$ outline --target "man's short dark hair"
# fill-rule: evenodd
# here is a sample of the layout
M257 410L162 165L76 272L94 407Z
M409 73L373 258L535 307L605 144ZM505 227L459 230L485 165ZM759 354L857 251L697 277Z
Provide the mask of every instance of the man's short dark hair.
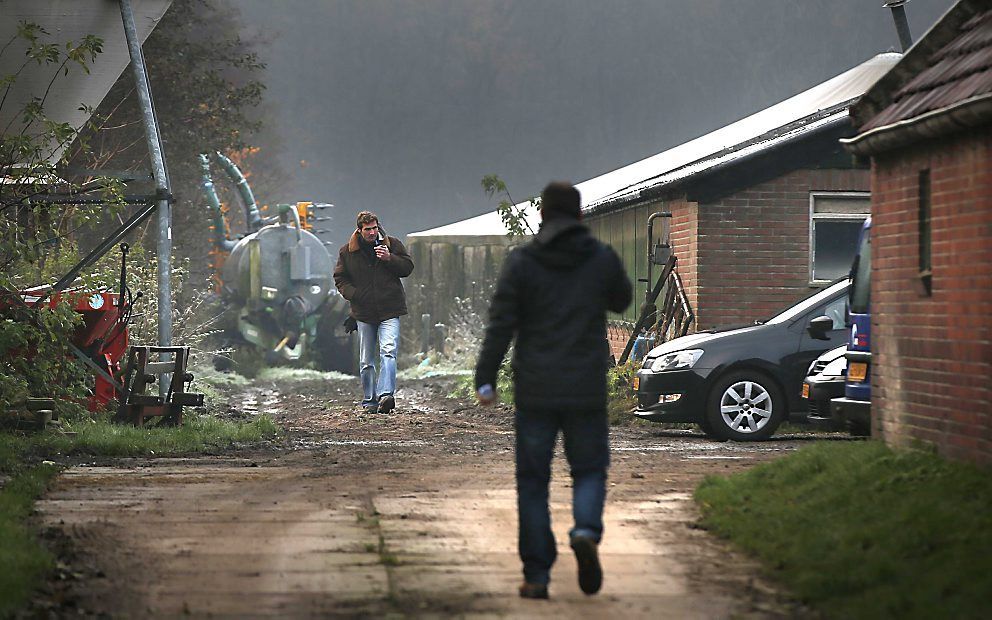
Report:
M357 228L360 229L365 225L373 222L378 223L378 217L373 213L369 211L363 211L358 214L357 219Z
M563 181L553 181L544 188L541 194L541 208L544 219L552 219L558 217L567 217L578 220L581 216L581 200L579 192L571 183Z

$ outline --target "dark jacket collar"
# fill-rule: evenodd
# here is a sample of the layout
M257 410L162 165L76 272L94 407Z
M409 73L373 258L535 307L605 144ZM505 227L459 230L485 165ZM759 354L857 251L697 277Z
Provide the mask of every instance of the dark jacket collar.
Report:
M358 252L362 246L360 234L356 229L353 233L348 242L348 252ZM387 248L391 248L391 242L389 236L385 234L384 238Z
M539 245L548 245L555 239L569 231L577 229L587 229L580 220L566 217L559 217L543 221L539 230L535 238L535 242Z
M524 251L540 263L552 269L561 270L573 269L595 254L599 246L587 227L578 220L570 218L555 218L548 221L543 222L541 228L531 244L524 246Z

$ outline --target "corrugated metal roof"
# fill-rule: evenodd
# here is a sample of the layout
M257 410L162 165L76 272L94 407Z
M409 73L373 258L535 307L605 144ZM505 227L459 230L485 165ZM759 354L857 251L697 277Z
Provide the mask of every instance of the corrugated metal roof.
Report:
M899 60L901 54L885 52L837 76L795 96L724 127L658 154L578 184L584 209L588 210L605 201L625 197L647 188L683 180L716 166L758 153L803 133L811 133L847 114L847 105L870 87ZM443 235L470 236L508 234L497 212L491 212L444 226L410 234L411 237ZM527 216L536 231L539 215L532 212Z
M33 97L43 97L51 81L51 89L44 104L45 114L53 121L66 122L78 129L90 116L79 107L84 106L96 107L130 62L119 4L108 0L3 0L0 4L0 42L11 41L21 21L39 24L50 34L41 36L44 41L58 44L63 49L67 41L79 41L86 35L96 35L104 40L103 51L89 67L89 74L76 65L70 66L68 74L52 81L57 66L31 62L26 65L9 92L0 112L0 127L10 127L9 132L20 132L21 110ZM172 0L131 0L138 38L143 42L164 15ZM0 55L0 76L16 73L25 61L25 46L18 40ZM55 160L62 153L59 147L51 156Z
M937 111L963 101L992 93L992 7L981 10L956 28L958 32L949 42L930 54L924 67L895 92L890 103L865 123L860 129L864 132L921 116L929 112Z

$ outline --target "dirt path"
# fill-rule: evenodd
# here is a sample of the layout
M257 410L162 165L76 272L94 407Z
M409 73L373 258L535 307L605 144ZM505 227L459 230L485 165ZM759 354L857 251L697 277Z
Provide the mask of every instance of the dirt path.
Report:
M255 387L233 397L233 409L269 410L289 429L289 448L243 455L177 459L146 459L69 469L38 507L44 523L67 542L70 581L59 589L53 616L84 614L119 617L324 617L356 616L666 618L792 617L803 613L755 576L755 567L693 525L697 516L690 492L705 474L737 471L800 446L803 436L759 444L715 443L691 432L667 432L641 426L616 430L602 557L606 576L602 594L588 598L579 591L566 533L570 524L568 475L559 457L552 487L553 518L560 554L552 576L551 601L524 601L514 593L521 579L516 550L516 522L512 462L512 424L509 410L484 410L445 396L446 388L433 382L406 382L398 393L400 413L375 417L355 412L353 383L321 382Z

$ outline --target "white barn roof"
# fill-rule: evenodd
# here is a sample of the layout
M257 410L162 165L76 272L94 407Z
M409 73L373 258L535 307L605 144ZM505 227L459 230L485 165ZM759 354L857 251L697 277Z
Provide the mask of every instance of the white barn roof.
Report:
M588 210L600 203L631 196L644 189L681 180L719 165L752 155L803 133L813 132L837 119L848 115L847 105L865 92L901 58L899 53L882 53L835 77L779 103L717 130L658 154L577 184L582 197L583 210ZM408 237L506 235L507 231L496 211L424 231L410 233ZM529 208L527 213L532 229L537 230L539 215Z

